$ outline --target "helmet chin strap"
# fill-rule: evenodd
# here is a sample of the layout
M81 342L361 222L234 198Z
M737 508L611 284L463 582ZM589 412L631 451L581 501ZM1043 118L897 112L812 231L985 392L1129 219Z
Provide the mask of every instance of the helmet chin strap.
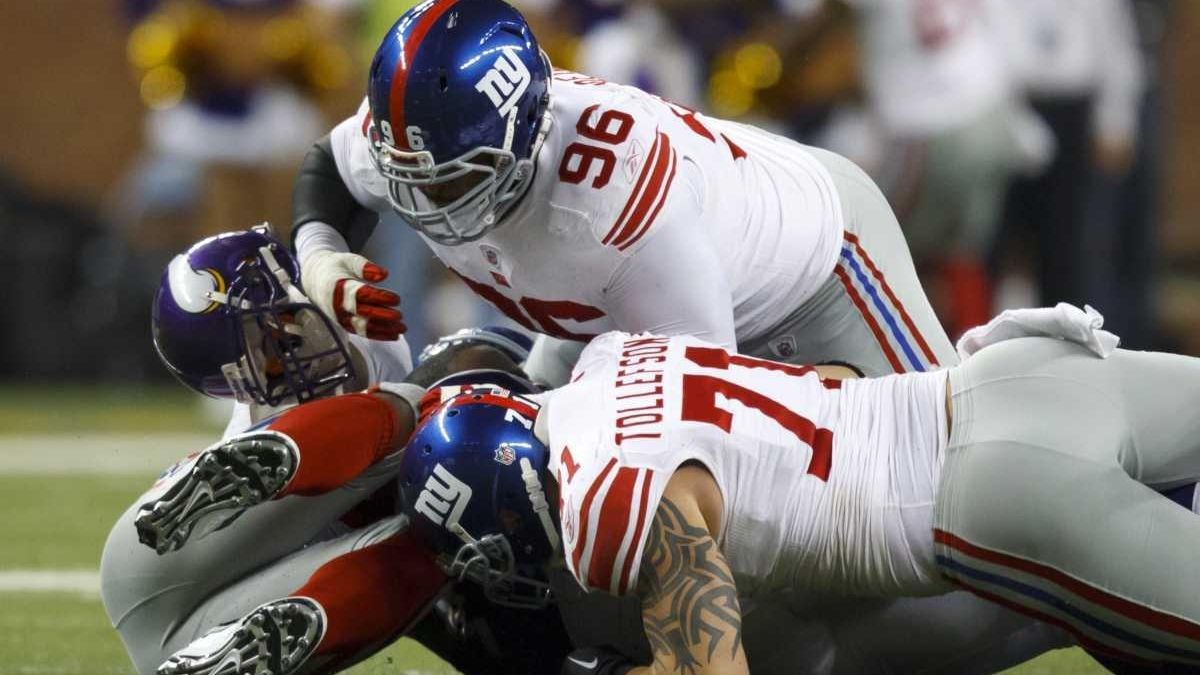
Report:
M259 253L266 265L269 272L274 276L281 286L287 293L290 301L298 303L311 303L308 297L292 282L290 277L286 270L279 264L273 253L271 244L259 248Z
M522 471L521 475L534 510L538 516L544 530L551 545L551 550L556 552L560 550L559 537L549 512L549 504L542 487L538 472L533 468L529 459L524 457L519 460Z
M538 155L554 123L552 112L554 104L554 100L552 96L548 102L546 110L543 114L542 121L531 147L530 160L535 163Z

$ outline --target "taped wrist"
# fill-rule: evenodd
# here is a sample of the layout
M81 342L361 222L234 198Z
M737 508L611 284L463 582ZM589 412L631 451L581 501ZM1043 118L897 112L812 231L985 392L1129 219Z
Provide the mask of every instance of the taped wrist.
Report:
M350 252L349 246L345 239L337 229L326 223L318 221L308 222L302 232L298 232L293 239L296 255L302 261L318 251Z

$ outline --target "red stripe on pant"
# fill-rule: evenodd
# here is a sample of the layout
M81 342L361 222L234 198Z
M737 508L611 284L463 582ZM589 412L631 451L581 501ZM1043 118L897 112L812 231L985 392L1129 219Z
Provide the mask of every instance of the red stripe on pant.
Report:
M1069 576L1058 570L1043 564L981 547L945 531L934 529L934 541L977 559L1039 577L1056 585L1085 600L1131 620L1151 627L1157 630L1191 640L1200 641L1200 625L1112 594L1102 589Z
M1091 652L1112 657L1125 662L1144 665L1154 663L1145 659L1121 651L1091 638L1081 632L1073 625L1064 620L1009 600L1005 598L969 585L958 579L947 577L951 582L973 594L1015 612L1032 618L1048 625L1054 626L1072 635L1079 645Z
M300 461L297 471L287 486L280 492L279 497L294 494L310 496L325 493L340 487L394 450L398 442L396 415L390 404L378 397L368 394L348 394L303 404L280 415L267 428L289 436L299 449Z
M348 657L375 645L382 646L407 630L419 619L447 582L447 578L426 551L409 532L404 532L378 543L336 558L319 567L305 584L290 595L310 598L319 603L326 613L327 624L325 634L314 654L333 654Z
M884 354L896 373L902 373L908 371L900 361L890 343L888 338L879 325L876 319L864 302L853 282L840 261L834 270L852 302L863 317L876 339Z
M931 368L936 368L939 364L928 344L878 268L862 246L857 236L847 231L844 235L845 240L851 244L872 275L878 282L886 296L896 309L905 325L917 343Z

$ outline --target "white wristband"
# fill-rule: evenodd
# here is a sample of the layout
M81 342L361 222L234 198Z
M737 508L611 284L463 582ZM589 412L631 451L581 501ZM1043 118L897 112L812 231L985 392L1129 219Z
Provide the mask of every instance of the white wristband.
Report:
M298 260L303 261L313 253L322 250L338 252L349 252L350 248L342 234L329 224L319 221L310 221L301 225L295 237L295 242Z

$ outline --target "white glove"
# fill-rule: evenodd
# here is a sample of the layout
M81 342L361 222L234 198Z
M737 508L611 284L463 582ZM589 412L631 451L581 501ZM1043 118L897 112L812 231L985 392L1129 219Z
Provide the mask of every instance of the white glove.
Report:
M1037 336L1057 338L1080 344L1102 358L1109 356L1119 343L1119 337L1101 329L1104 320L1101 314L1088 305L1082 310L1068 303L1060 303L1055 307L1006 310L985 325L970 329L957 341L956 350L960 358L964 359L989 345L1016 338Z
M394 292L367 284L384 280L388 274L386 270L358 254L326 250L316 250L303 257L301 265L301 281L309 297L319 308L349 332L376 340L394 340L406 330L402 315L397 308L401 298Z

